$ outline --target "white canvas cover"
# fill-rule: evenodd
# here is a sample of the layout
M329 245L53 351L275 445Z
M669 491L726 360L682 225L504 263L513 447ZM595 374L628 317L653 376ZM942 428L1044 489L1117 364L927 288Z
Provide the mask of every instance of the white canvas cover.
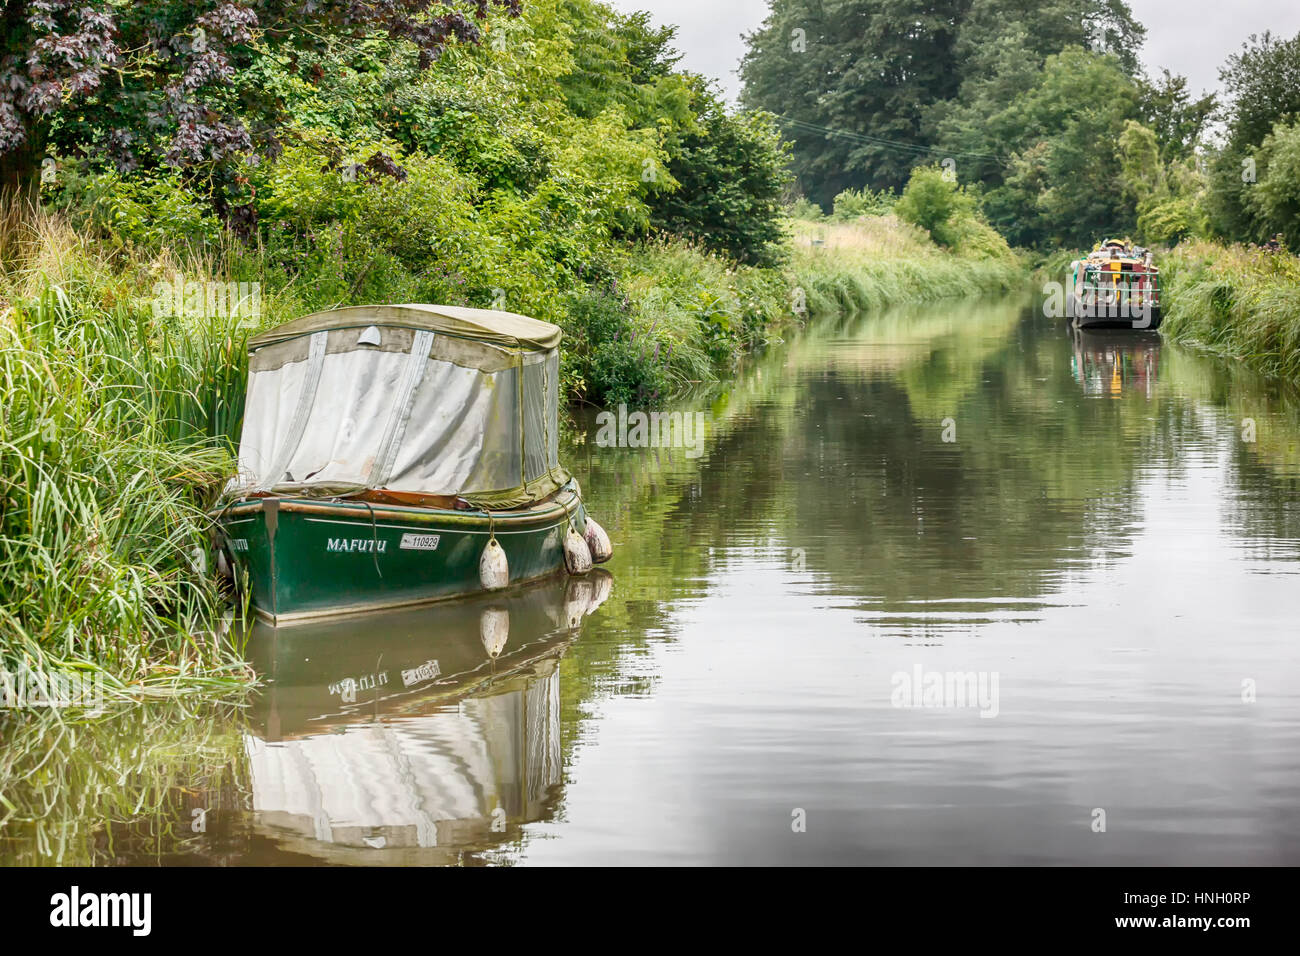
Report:
M558 350L508 347L423 328L358 324L352 308L348 327L322 329L252 347L238 474L228 490L234 495L253 492L334 493L371 489L431 495L493 498L508 506L549 493L568 477L558 468Z

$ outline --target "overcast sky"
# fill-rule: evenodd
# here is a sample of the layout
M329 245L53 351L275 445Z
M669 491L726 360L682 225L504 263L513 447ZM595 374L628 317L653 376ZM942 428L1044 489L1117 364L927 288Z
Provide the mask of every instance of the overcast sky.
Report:
M1164 67L1188 76L1193 92L1218 88L1218 69L1229 54L1236 52L1249 35L1269 29L1288 38L1300 31L1300 3L1295 0L1128 0L1135 17L1149 29L1142 57L1153 75ZM606 0L622 11L649 10L657 21L677 24L682 67L717 79L733 101L740 85L735 72L744 48L741 34L755 29L765 17L768 0Z

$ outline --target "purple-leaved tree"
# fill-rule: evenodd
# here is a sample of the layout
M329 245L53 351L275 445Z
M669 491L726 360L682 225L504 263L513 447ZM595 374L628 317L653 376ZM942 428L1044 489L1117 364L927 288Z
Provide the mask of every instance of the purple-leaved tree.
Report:
M35 183L53 136L63 149L110 158L123 171L158 162L181 168L217 166L235 157L273 156L278 148L277 130L286 119L276 100L238 77L262 56L318 47L332 38L383 34L415 45L423 67L433 62L449 42L478 43L482 35L478 24L494 5L518 16L519 0L225 0L0 0L0 187Z

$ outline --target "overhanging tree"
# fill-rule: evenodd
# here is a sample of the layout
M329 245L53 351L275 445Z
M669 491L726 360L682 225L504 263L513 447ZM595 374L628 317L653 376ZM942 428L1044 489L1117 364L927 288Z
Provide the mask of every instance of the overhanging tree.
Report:
M293 56L296 51L317 47L331 37L382 34L414 44L423 66L433 62L450 42L477 43L481 38L479 23L495 5L517 16L521 0L228 0L224 2L165 0L0 0L0 185L23 185L35 179L48 150L104 156L124 170L159 163L185 168L204 167L213 172L232 158L275 155L279 144L276 133L284 119L280 105L260 89L250 68L262 56ZM221 174L214 175L219 200Z

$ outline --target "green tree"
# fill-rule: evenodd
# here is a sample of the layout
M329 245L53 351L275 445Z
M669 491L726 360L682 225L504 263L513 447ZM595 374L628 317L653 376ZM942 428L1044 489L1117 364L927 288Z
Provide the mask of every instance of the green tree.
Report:
M676 27L656 27L646 13L618 14L603 5L577 0L564 0L561 9L571 35L575 68L563 78L562 87L572 110L580 116L593 116L615 107L625 112L633 126L655 130L666 160L662 167L652 162L639 171L648 184L649 226L660 232L685 237L738 261L767 265L774 264L781 235L780 199L787 181L787 151L770 116L757 111L731 112L702 77L677 70Z
M819 0L774 0L767 18L747 39L748 48L741 65L743 104L778 115L784 135L793 142L793 168L804 195L828 209L835 195L847 188L901 188L918 158L936 158L922 129L923 112L932 103L955 95L959 82L953 48L958 25L971 0L852 0L827 4Z
M1118 141L1118 150L1123 186L1137 206L1165 190L1164 172L1160 156L1160 148L1154 131L1135 120L1127 120Z
M1160 160L1165 163L1191 158L1201 141L1207 122L1216 109L1217 101L1213 94L1207 94L1194 101L1188 91L1186 77L1175 75L1165 68L1159 79L1153 80L1143 77L1138 79L1139 101L1139 116L1143 124L1152 130L1159 145Z
M963 181L1000 182L1008 162L1004 143L989 138L982 122L1035 84L1046 58L1072 45L1095 46L1114 58L1125 72L1134 74L1143 31L1122 0L847 0L833 4L817 0L774 0L767 20L747 39L748 49L741 66L744 103L779 115L784 133L793 141L793 167L803 194L828 209L832 198L848 188L902 188L915 164L952 158L958 163Z
M1282 232L1290 249L1300 249L1300 121L1287 125L1278 123L1255 152L1258 164L1263 173L1257 185L1246 193L1247 204L1255 220L1267 236Z
M29 180L48 145L64 153L105 154L122 170L163 163L176 167L218 166L256 152L273 156L278 147L277 130L286 119L278 103L250 78L249 67L263 57L314 48L337 36L360 38L377 33L410 44L419 51L421 66L429 66L452 41L478 42L481 22L495 3L519 13L519 0L468 0L459 8L454 0L396 0L376 5L327 0L305 4L291 0L180 2L176 0L7 0L0 12L0 184Z
M706 247L737 260L770 266L777 261L783 232L781 224L781 196L788 181L787 152L770 114L756 112L730 113L718 97L698 81L692 106L695 118L692 128L668 146L668 171L678 185L675 189L655 194L649 199L651 227L698 241Z
M1051 243L1079 246L1092 243L1100 233L1128 232L1135 227L1136 212L1131 195L1126 195L1117 146L1128 121L1136 118L1138 93L1117 57L1074 48L1048 58L1032 87L986 119L984 126L989 138L1004 143L1009 155L1001 181L985 189L983 207L992 225L1015 245L1039 246Z
M1202 208L1205 181L1192 157L1178 158L1164 163L1156 131L1134 120L1128 120L1119 139L1118 148L1123 186L1137 213L1137 238L1146 243L1174 243L1189 236L1204 234L1208 228Z
M1231 56L1219 73L1228 101L1221 114L1226 127L1225 143L1212 160L1208 202L1211 226L1219 236L1238 241L1263 239L1268 233L1266 224L1257 217L1259 205L1250 201L1249 195L1261 178L1256 151L1279 123L1290 123L1300 117L1300 34L1289 40L1281 40L1266 32L1263 36L1252 35L1239 54Z
M1100 56L1112 57L1126 75L1137 75L1137 53L1145 33L1121 0L973 0L961 24L955 45L961 84L956 98L935 103L927 110L926 124L936 145L959 161L962 180L997 185L1008 172L1006 142L987 128L987 122L1037 86L1048 58L1070 47L1080 47Z

